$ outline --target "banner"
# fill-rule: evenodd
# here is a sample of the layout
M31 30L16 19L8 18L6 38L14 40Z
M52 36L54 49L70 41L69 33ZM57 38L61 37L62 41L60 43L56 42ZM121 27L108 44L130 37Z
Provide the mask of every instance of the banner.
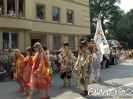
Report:
M95 42L99 53L104 54L109 54L110 52L109 45L107 41L103 31L102 28L101 22L101 18L99 16L98 20L95 34L94 38L94 42Z

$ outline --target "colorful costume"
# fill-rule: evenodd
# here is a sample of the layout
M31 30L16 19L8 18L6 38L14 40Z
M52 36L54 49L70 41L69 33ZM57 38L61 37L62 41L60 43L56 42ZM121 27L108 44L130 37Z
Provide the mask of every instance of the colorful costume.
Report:
M24 83L24 87L29 88L30 88L30 81L32 68L33 64L33 60L32 56L26 56L24 60L24 72L23 77Z
M31 78L32 83L32 87L33 87L37 90L45 90L43 89L47 90L50 82L51 78L49 74L49 66L48 59L44 53L42 52L38 53L36 53L33 59L34 63L32 73L32 80Z
M60 60L61 64L60 71L61 69L61 79L66 79L64 78L70 79L72 74L72 67L74 63L75 58L76 59L71 50L70 49L68 53L66 53L63 49L59 55Z
M84 53L79 53L78 56L78 58L75 64L75 65L74 69L78 72L77 73L78 78L77 76L78 83L80 86L80 88L82 84L88 84L89 76L90 78L91 69L92 59L90 55L88 54L90 53L86 53L82 54Z
M22 83L23 81L23 67L24 69L23 65L24 57L23 55L20 55L17 57L16 58L14 61L14 63L16 67L16 71L14 76L15 80L19 83Z

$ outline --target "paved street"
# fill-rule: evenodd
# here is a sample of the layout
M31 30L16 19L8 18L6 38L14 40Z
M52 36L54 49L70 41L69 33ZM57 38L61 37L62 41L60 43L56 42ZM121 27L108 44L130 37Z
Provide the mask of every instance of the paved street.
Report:
M60 86L62 82L57 74L55 75L53 80L53 84L50 90L51 90L51 99L86 99L119 99L117 98L124 99L133 99L133 60L127 60L123 63L118 65L110 66L110 68L108 69L102 69L101 71L102 81L99 83L90 84L88 87L90 96L83 98L80 94L79 95L80 91L79 89L74 86L76 86L74 80L72 82L72 87L68 88L65 89ZM0 83L0 99L26 99L26 98L21 96L21 95L16 92L17 89L18 91L18 87L16 83L14 82L6 82L4 83ZM40 99L39 97L43 94L39 94L35 96L34 95L34 99ZM101 92L100 94L97 92ZM122 95L123 93L123 97ZM92 95L94 96L91 96Z

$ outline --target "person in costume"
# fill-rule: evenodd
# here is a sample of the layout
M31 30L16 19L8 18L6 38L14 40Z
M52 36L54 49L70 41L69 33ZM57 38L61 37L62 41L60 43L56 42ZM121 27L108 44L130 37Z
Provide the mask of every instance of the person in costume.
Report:
M88 45L86 41L81 41L80 45L79 46L78 57L76 62L74 66L74 70L77 71L77 80L78 84L83 91L83 93L80 93L84 96L88 95L88 89L87 91L89 77L91 73L91 71L92 65L91 67L92 63L92 58L88 50Z
M15 51L14 60L12 64L15 66L14 81L15 79L18 84L19 84L20 88L19 92L23 92L24 88L23 87L23 65L24 57L21 53L19 49L15 49L14 53Z
M45 52L42 47L42 46L38 41L36 44L35 42L34 48L36 52L34 57L33 60L33 64L34 64L33 66L31 80L31 89L29 97L26 99L31 99L33 98L33 94L34 90L43 91L45 92L46 96L47 97L42 97L42 99L49 99L49 91L48 93L49 89L49 85L51 80L51 78L49 74L49 64L47 56Z
M32 56L33 52L32 54L32 49L29 47L26 48L26 53L27 55L24 60L24 68L23 72L24 70L23 74L24 72L23 77L23 83L24 91L22 95L25 96L29 95L28 94L28 90L30 87L30 82L31 74L33 63L33 57Z
M51 60L52 56L46 45L41 46L43 47L43 49L45 52L49 62L49 73L52 79L53 74L53 70ZM50 85L52 85L52 81L51 79Z
M93 63L92 68L93 82L96 82L100 80L100 69L101 67L100 62L99 53L98 53L96 48L93 48L92 59L93 59L92 63L92 65Z
M72 70L75 58L75 57L70 48L68 43L66 42L63 43L63 48L61 49L61 53L59 55L60 60L61 64L60 70L61 78L61 80L62 78L64 82L63 87L71 86L70 85L72 73Z

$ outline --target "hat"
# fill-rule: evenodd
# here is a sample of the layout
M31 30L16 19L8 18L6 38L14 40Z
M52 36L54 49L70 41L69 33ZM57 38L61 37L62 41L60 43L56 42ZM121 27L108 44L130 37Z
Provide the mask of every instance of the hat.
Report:
M68 42L64 42L63 45L64 46L69 46L69 43Z
M81 41L80 44L80 45L84 46L88 46L88 42L84 40L85 41Z
M34 48L40 47L42 45L38 42L37 41L34 45Z

